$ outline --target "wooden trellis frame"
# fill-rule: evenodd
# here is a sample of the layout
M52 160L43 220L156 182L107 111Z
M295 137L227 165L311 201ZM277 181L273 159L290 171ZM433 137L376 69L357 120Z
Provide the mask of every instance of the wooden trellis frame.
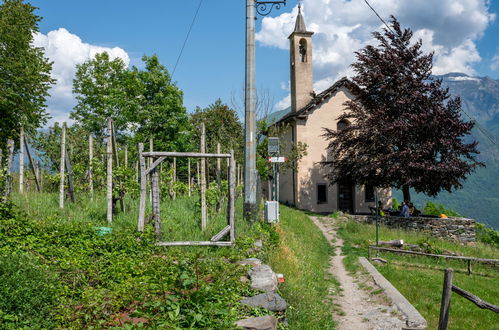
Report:
M144 152L144 147L143 143L139 143L140 185L140 199L138 221L138 230L143 232L145 224L145 213L147 174L151 179L151 186L152 196L151 200L155 232L158 239L156 245L161 246L232 246L235 241L235 208L236 172L234 154L232 150L229 154L215 153L217 154L190 152ZM227 222L227 226L209 240L211 241L181 241L167 242L159 241L161 234L160 199L159 179L158 166L168 157L201 158L229 158L228 195ZM146 168L145 157L151 157L153 161L149 168ZM228 234L229 236L229 241L219 241Z

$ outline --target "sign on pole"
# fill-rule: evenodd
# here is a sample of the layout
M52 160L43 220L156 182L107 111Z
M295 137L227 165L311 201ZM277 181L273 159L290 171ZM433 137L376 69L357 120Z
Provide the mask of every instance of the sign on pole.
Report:
M286 159L285 157L270 157L268 158L269 162L274 163L283 163L287 160Z

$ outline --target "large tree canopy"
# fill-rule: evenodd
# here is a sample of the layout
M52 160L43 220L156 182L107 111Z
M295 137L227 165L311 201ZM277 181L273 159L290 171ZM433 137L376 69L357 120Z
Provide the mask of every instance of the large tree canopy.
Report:
M476 147L477 143L465 143L462 138L470 132L474 123L462 121L460 114L461 102L458 97L451 98L447 89L442 88L440 80L431 79L433 53L423 54L421 40L411 44L412 32L409 28L402 30L398 21L392 17L390 30L384 29L384 33L374 32L373 37L380 42L378 46L369 45L356 53L357 61L352 65L356 74L352 81L357 85L356 98L346 103L347 111L337 119L347 124L343 129L325 128L325 137L330 140L329 148L330 160L323 164L330 169L327 178L332 182L345 180L382 187L395 187L403 190L405 199L410 199L409 188L433 196L444 190L450 191L461 187L464 179L478 166L484 166L474 158L478 152Z
M32 45L34 33L38 32L38 22L42 19L34 13L35 7L20 0L5 0L0 6L0 111L2 120L0 122L0 147L4 144L7 138L17 139L21 125L30 132L44 124L48 116L45 110L45 102L50 87L53 81L50 76L51 64L44 56L43 50Z

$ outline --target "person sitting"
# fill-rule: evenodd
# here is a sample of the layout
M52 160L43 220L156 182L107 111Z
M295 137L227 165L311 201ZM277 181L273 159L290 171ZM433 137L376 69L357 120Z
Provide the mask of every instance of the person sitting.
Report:
M403 205L402 203L402 208L400 213L399 216L402 217L408 217L410 216L409 201L404 201Z
M385 216L385 211L384 213L382 202L380 201L378 201L378 205L377 212L378 215ZM369 208L372 214L375 215L376 213L376 207L372 206L369 207Z
M409 205L410 216L419 216L421 215L421 211L420 211L416 208L412 202L410 202Z

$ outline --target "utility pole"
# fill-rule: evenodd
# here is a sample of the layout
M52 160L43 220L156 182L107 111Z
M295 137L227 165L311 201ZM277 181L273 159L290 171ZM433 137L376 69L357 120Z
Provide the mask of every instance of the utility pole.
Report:
M256 129L255 106L256 101L255 78L255 9L258 14L265 16L269 14L273 8L280 9L281 4L286 4L286 0L280 1L264 1L246 0L246 33L245 66L245 153L244 176L244 218L248 221L253 221L257 220L258 214L258 207L256 199L257 187L256 152Z

